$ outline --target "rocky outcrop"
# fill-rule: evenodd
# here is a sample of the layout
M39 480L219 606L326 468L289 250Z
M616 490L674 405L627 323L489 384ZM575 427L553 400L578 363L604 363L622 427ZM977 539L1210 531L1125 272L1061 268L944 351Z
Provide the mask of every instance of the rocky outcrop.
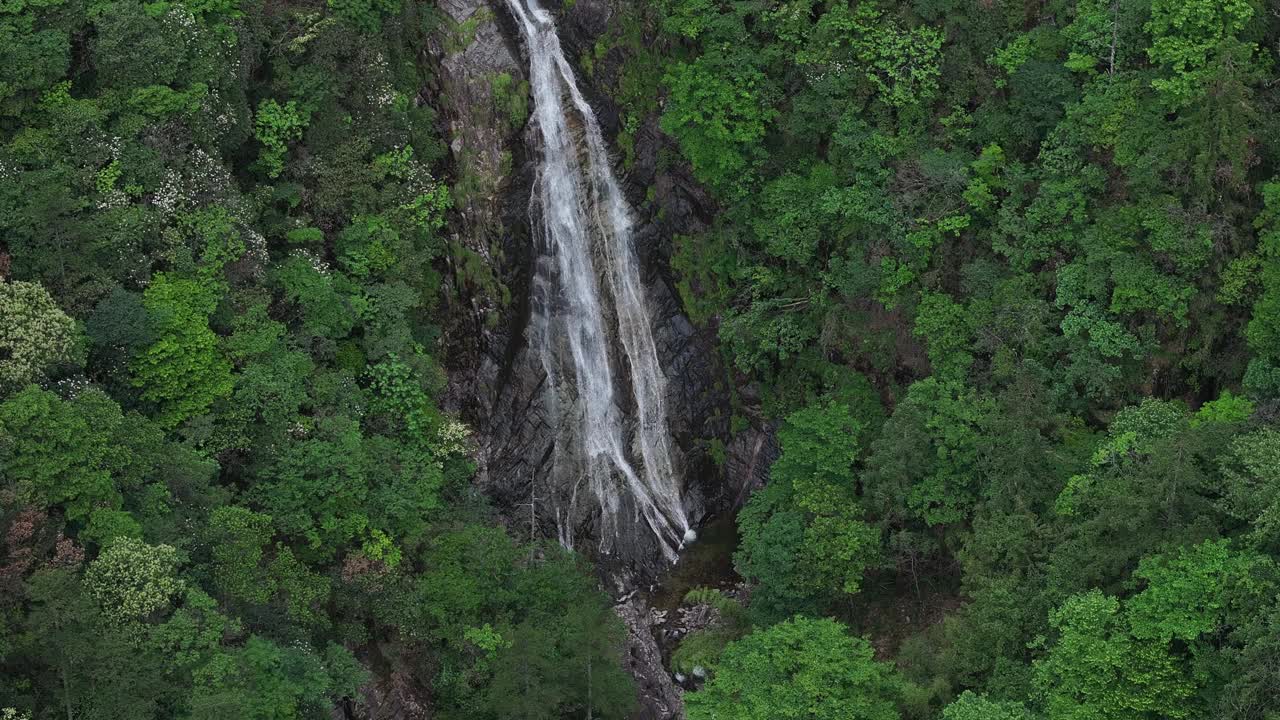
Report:
M639 707L632 720L672 720L684 717L684 709L680 691L664 667L662 652L655 638L654 628L662 622L662 617L649 606L643 595L632 590L615 605L615 610L622 619L627 629L626 653L624 661L626 668L636 680Z
M432 102L440 111L448 131L455 183L453 189L455 214L450 223L450 304L444 340L450 372L450 385L443 401L446 409L474 418L488 413L483 402L497 378L478 372L480 360L504 344L512 312L504 300L520 296L507 283L517 282L522 274L505 252L520 245L508 240L506 217L511 189L521 184L514 179L515 154L522 151L518 130L500 106L498 90L523 83L526 74L511 36L500 24L502 18L486 0L437 0L447 19L428 49L439 72Z
M498 24L498 15L485 0L439 0L439 6L451 21L434 50L440 54L440 79L448 125L451 152L456 165L455 203L463 221L458 227L472 250L488 252L490 241L499 230L503 187L510 173L513 129L497 94L515 92L525 72L513 45Z
M530 283L537 254L528 225L528 207L537 151L517 112L527 73L516 29L503 0L438 0L452 23L431 47L440 70L437 104L449 129L457 186L452 252L451 301L444 341L450 380L443 402L447 409L461 414L475 430L478 466L476 485L525 536L532 502L537 533L572 545L593 559L620 598L617 611L628 627L627 664L636 678L641 701L640 718L657 720L684 716L679 694L663 666L663 654L653 636L655 619L642 593L667 569L652 534L642 527L626 529L607 555L600 552L598 513L590 498L573 498L571 483L547 475L556 434L546 404L546 373L527 345ZM714 329L696 328L685 318L670 273L671 239L677 234L696 234L708 225L715 206L685 170L660 168L659 158L671 142L659 131L655 115L635 127L632 160L620 179L638 217L634 240L653 317L655 342L667 383L669 414L694 519L735 509L761 481L778 450L767 425L730 436L727 378L716 350ZM576 0L560 15L560 37L570 59L584 55L622 14L626 0ZM626 59L626 50L613 49L597 59L594 76L579 79L608 140L612 142L620 127L619 112L605 90ZM724 463L716 465L709 452L713 438L725 449Z
M716 327L696 328L685 318L671 270L672 239L677 235L694 236L708 229L716 213L716 203L693 178L688 166L664 163L659 158L678 156L678 147L660 129L657 112L642 116L634 130L633 153L621 180L633 206L639 211L642 223L634 241L645 268L650 299L665 322L659 323L659 343L674 394L673 431L683 447L693 449L686 465L686 483L698 487L708 517L736 510L765 479L778 450L773 425L759 417L750 417L747 429L731 433L729 397L724 384L732 381L717 352ZM627 23L635 22L635 14L625 12L638 6L637 0L576 0L568 5L559 21L562 40L570 57L593 57L592 73L585 84L605 133L612 139L621 131L622 115L607 90L618 85L624 65L633 59L626 44L610 44L606 39ZM724 464L717 466L699 444L713 438L725 444ZM748 406L755 404L751 387L738 393Z
M503 510L519 509L522 525L532 501L541 535L559 538L591 556L599 549L599 513L590 497L573 498L573 485L547 475L555 437L546 404L545 370L526 344L529 286L535 254L528 226L528 201L537 148L528 142L533 135L511 126L492 79L502 73L518 87L526 73L513 23L502 1L440 0L456 27L440 44L443 111L453 135L451 147L461 187L455 244L486 266L502 289L469 283L462 267L454 275L458 319L445 338L452 371L446 406L463 414L476 431L480 464L477 485ZM674 232L689 231L707 215L708 201L686 176L656 172L656 159L664 141L651 117L637 134L636 161L621 180L633 206L641 209L634 239L653 316L655 340L668 386L668 402L694 520L738 496L724 491L720 471L707 455L708 439L727 438L727 400L712 334L693 327L683 315L669 272L670 240ZM622 6L602 0L577 0L562 18L561 37L572 58L594 43ZM622 529L625 538L595 560L604 566L653 579L666 566L645 527ZM606 94L579 78L607 136L617 134L618 112ZM650 187L655 189L654 203L642 203Z
M418 686L409 674L401 671L394 671L385 676L375 676L359 690L357 697L344 699L331 714L332 720L423 720L430 720L429 695L426 689Z

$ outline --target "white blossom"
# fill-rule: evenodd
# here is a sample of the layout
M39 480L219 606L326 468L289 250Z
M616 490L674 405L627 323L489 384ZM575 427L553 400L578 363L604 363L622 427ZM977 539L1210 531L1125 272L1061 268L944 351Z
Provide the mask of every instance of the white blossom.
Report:
M299 248L292 251L291 256L302 259L308 263L315 272L321 275L328 275L331 270L330 266L314 252L304 249Z

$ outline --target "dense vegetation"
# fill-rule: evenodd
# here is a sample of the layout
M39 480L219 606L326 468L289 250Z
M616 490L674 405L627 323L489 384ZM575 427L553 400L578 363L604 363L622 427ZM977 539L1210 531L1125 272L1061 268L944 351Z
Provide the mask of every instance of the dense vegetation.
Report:
M625 109L638 118L650 110L642 86L662 92L661 125L721 208L708 232L678 239L674 262L688 314L716 331L736 385L757 384L764 417L780 422L781 458L740 515L736 569L753 584L747 611L681 649L709 670L711 681L687 699L690 718L1018 718L1135 720L1280 718L1280 252L1280 11L1264 0L941 0L819 1L666 0L641 13L660 41L632 44L638 58L614 82ZM867 630L879 641L874 657L856 635ZM884 622L885 609L915 616L914 622Z
M432 83L420 54L430 34L450 31L433 5L395 0L331 0L327 5L220 0L141 3L124 0L6 0L0 4L0 704L4 718L281 720L324 716L372 675L390 708L430 697L432 718L624 717L635 695L619 661L621 623L578 560L553 545L523 546L504 533L471 491L466 429L439 411L441 278L450 196L444 144L425 88Z
M665 0L630 3L579 65L620 104L619 161L635 163L641 125L656 118L670 141L661 168L689 167L718 208L707 232L675 239L672 267L689 317L716 334L735 396L733 426L776 425L782 453L740 514L735 566L748 592L693 591L720 619L674 649L672 669L702 679L685 697L690 720L1278 720L1280 713L1280 11L1267 0ZM483 262L449 239L457 189L434 107L428 45L457 33L434 3L400 0L266 3L259 0L0 0L0 719L324 718L363 685L404 712L443 718L623 718L636 696L619 658L623 628L584 561L551 543L508 534L472 488L467 428L441 411L443 329L454 307L446 268ZM494 83L513 125L528 112L521 84L502 75Z

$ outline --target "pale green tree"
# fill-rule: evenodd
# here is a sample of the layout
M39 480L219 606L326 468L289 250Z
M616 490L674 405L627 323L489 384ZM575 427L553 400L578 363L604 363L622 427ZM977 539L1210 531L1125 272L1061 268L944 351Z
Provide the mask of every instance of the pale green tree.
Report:
M845 626L833 620L798 617L751 634L729 645L713 669L714 676L701 690L685 695L689 720L775 720L782 718L810 720L898 720L897 704L903 684L890 665L874 660L872 646L864 639L849 635Z
M168 607L172 598L183 590L184 582L176 576L179 559L176 549L168 545L150 545L133 538L123 537L115 540L89 566L85 574L84 582L89 594L96 600L105 616L119 623L140 620Z
M43 379L47 371L58 364L71 362L75 354L77 339L77 325L57 304L40 283L26 282L10 282L0 279L0 392L11 391L24 385Z

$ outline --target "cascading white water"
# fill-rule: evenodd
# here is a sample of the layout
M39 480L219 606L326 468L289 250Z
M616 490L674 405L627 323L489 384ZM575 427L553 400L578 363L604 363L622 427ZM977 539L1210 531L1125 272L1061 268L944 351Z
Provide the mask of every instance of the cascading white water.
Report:
M614 176L597 119L578 88L572 69L563 55L552 16L534 0L507 0L528 46L535 121L540 134L543 154L531 200L531 217L544 245L533 280L535 305L530 331L548 376L548 406L557 425L553 472L571 480L574 500L581 480L586 479L602 510L601 543L605 550L616 534L618 516L628 492L636 512L656 534L665 556L673 561L679 549L694 538L683 507L665 406L665 379L659 365L646 298L632 244L630 210ZM627 364L635 416L634 452L628 453L624 439L624 420L615 395L617 385L609 345L614 336L620 343L619 361ZM561 541L566 543L573 533L561 530Z

